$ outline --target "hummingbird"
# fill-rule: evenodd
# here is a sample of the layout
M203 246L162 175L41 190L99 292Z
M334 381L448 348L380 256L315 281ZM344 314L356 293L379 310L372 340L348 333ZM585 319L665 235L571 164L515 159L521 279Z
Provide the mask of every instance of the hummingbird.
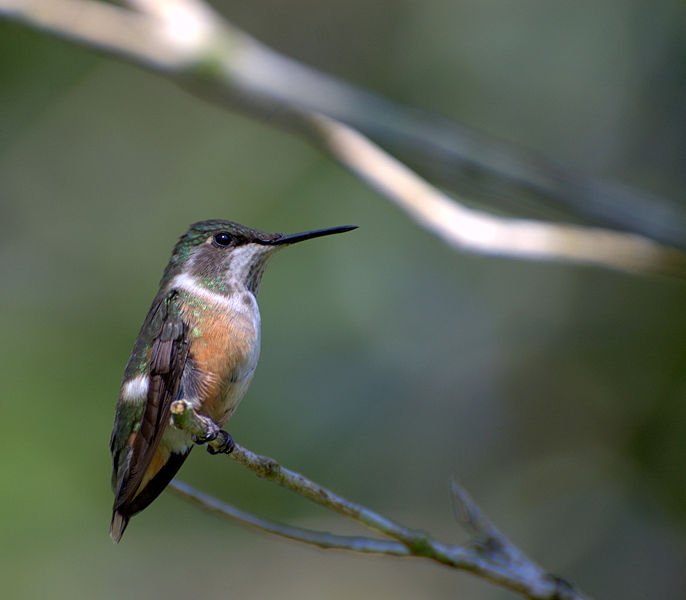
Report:
M170 424L170 406L175 400L184 399L199 413L221 428L226 424L246 392L257 365L260 348L260 315L256 298L267 260L279 249L305 240L352 230L356 226L342 226L293 234L267 233L225 220L207 220L193 224L177 242L161 279L159 289L146 316L127 364L119 394L110 444L113 466L111 481L114 497L110 534L115 543L119 542L131 517L151 504L169 483L188 456L194 444L203 442ZM233 442L227 433L220 451L231 452Z

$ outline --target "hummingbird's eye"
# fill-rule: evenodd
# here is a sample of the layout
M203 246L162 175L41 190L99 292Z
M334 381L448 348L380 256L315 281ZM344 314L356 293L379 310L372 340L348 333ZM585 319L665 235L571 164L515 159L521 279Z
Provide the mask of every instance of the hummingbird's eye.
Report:
M226 247L230 245L233 241L233 237L227 232L219 232L214 236L213 240L216 245L222 247Z

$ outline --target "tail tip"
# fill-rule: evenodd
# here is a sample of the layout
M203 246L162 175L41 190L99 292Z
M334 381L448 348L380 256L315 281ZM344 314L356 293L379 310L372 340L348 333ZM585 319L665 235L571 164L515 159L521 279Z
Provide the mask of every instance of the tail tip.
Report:
M126 516L120 512L115 510L113 513L112 518L110 529L110 535L114 543L119 543L129 521L129 517Z

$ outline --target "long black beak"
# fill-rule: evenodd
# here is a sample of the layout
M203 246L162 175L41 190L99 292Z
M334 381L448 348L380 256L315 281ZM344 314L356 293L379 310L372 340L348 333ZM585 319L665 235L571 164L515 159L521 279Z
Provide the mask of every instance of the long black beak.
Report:
M358 226L341 226L329 228L281 236L275 240L267 242L262 242L270 245L280 245L291 244L319 237L346 232L356 229Z

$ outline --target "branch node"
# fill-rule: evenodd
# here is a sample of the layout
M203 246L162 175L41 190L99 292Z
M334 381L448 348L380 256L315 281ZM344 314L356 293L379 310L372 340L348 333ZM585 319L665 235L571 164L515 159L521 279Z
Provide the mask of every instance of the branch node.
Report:
M555 589L553 595L551 596L551 600L573 600L579 598L579 594L572 584L560 577L553 574L547 574L546 576L554 585Z

